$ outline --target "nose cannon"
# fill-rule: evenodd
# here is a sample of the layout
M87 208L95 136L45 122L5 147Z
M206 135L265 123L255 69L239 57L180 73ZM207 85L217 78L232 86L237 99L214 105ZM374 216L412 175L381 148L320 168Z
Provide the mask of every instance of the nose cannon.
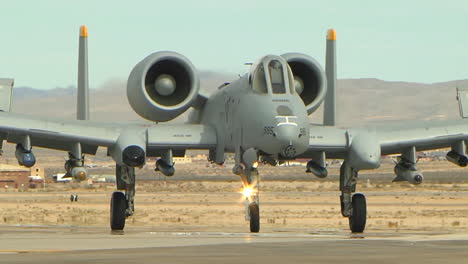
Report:
M279 124L275 130L275 135L279 143L280 150L279 153L283 158L292 159L306 151L307 147L307 141L306 137L303 137L297 124Z

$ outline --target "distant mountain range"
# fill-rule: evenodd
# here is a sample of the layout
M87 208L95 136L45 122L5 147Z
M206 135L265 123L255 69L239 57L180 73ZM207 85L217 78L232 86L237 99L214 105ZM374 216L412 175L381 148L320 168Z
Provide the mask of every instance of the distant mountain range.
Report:
M359 125L367 123L388 120L441 119L449 119L458 118L458 105L456 99L456 86L468 87L468 80L464 80L430 84L399 82L392 82L375 79L344 79L338 81L337 96L338 118L337 123L342 126ZM76 108L76 87L58 88L50 90L40 90L29 87L14 87L13 112L29 114L36 116L47 116L74 119ZM91 89L90 105L91 119L101 121L143 121L129 106L126 96L126 80L110 80L97 89ZM201 89L209 93L215 91L219 85L237 77L213 72L201 72ZM311 122L321 122L322 108L310 116ZM176 122L183 122L188 114L184 114Z

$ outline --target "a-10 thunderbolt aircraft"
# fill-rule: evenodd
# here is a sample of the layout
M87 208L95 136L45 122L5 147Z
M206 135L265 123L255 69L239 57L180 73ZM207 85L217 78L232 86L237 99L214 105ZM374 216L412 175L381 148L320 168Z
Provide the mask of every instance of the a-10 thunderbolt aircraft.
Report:
M298 158L308 158L307 171L321 178L327 176L326 159L344 159L340 170L341 214L348 218L351 232L363 232L366 224L366 200L363 194L355 193L359 171L379 168L381 155L401 154L395 166L396 180L418 184L422 182L423 176L416 168L416 151L452 147L446 156L448 160L462 167L467 165L465 141L468 137L468 124L463 120L399 123L392 122L386 125L355 128L340 128L335 126L335 89L336 77L335 48L336 34L334 30L329 30L327 36L326 71L309 55L297 53L264 56L251 66L250 72L231 82L221 85L214 94L207 96L199 93L199 79L196 69L186 57L177 53L165 51L151 54L136 65L129 75L127 86L128 101L135 112L155 124L149 125L131 125L88 121L87 60L87 28L81 26L78 84L78 120L65 120L39 119L9 112L11 99L4 98L0 120L0 135L2 140L16 144L16 154L19 164L30 167L36 162L32 150L33 146L66 151L70 154L65 166L68 174L77 180L84 180L87 175L84 165L84 154L96 154L98 147L105 147L116 164L116 179L117 191L112 194L110 212L110 225L112 230L123 230L126 218L134 214L135 178L135 168L141 168L149 157L158 157L154 168L167 176L172 176L175 172L173 157L183 156L188 149L208 150L210 163L223 164L226 153L235 153L235 163L233 173L239 175L242 181L246 198L246 218L250 220L250 232L260 231L259 184L258 162L263 162L274 166L281 162ZM324 125L310 125L308 118L324 102ZM179 116L192 107L189 124L176 125L163 123Z

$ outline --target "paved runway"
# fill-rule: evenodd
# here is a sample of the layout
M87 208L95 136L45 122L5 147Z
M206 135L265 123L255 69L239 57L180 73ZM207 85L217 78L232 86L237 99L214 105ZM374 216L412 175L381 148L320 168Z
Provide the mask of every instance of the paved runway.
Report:
M177 228L158 229L142 228L130 228L120 233L110 233L106 228L70 227L47 227L1 226L0 231L0 263L238 263L344 263L421 263L468 263L468 233L430 230L371 231L362 235L354 235L344 230L299 230L295 229L267 230L258 234L243 233L239 230L230 230L222 227L220 231L193 228L189 230Z

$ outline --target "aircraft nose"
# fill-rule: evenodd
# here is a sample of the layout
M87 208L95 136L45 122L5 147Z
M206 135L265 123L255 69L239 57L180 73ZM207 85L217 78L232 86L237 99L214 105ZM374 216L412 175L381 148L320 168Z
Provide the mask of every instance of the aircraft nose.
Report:
M299 137L300 133L298 127L295 125L284 124L286 125L280 125L276 127L276 131L275 133L280 145L281 151L281 155L286 158L293 158L298 155L300 151L298 148L300 146Z

